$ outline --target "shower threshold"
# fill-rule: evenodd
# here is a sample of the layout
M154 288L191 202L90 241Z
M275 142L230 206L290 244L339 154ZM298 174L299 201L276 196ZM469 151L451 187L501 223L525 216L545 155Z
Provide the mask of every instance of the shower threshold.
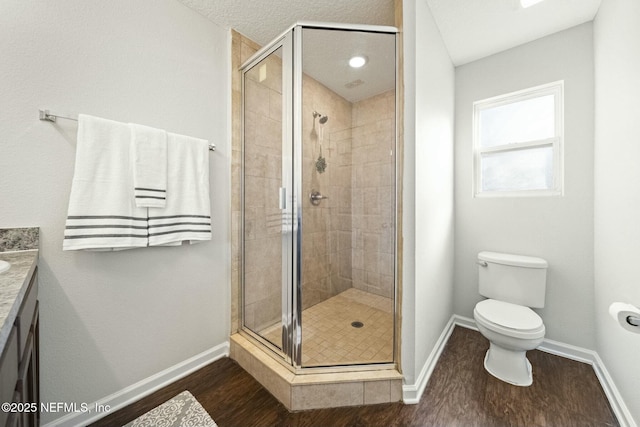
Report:
M260 346L240 333L234 333L230 339L230 357L251 375L290 411L294 411L349 406L355 406L384 403L397 402L402 400L402 387L403 377L396 369L387 365L371 366L365 371L363 366L355 366L353 371L301 374L296 374L286 367Z
M237 362L291 411L395 402L402 400L402 377L393 361L393 318L394 314L393 299L387 298L357 289L352 288L302 311L302 368L295 369L285 364L253 337L242 332L231 335L230 357ZM281 329L278 325L262 329L260 335L275 344L281 341Z

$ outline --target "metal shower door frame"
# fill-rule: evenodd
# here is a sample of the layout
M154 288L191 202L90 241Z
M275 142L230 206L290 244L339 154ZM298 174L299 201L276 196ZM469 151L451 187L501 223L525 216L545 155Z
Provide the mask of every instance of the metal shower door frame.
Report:
M244 106L245 88L245 74L255 66L282 48L282 183L280 194L281 223L282 277L281 303L282 347L279 348L257 333L245 326L244 316L245 286L245 245L244 241L245 207L244 193L245 185L243 171L241 186L242 191L241 214L241 252L240 291L241 299L240 304L241 330L262 344L282 359L286 364L291 365L292 361L293 316L292 312L293 286L293 260L291 255L294 251L294 231L297 227L294 212L294 206L292 170L293 166L292 151L292 76L292 57L293 36L291 31L282 34L247 60L240 68L242 75L242 145L243 161L242 168L244 172L245 134L245 110Z

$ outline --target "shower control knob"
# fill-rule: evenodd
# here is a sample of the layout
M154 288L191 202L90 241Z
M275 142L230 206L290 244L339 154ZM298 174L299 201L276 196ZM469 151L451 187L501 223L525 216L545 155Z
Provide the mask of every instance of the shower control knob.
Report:
M323 199L328 199L328 197L323 195L318 191L314 190L312 190L312 191L309 195L309 197L310 201L313 206L318 206Z

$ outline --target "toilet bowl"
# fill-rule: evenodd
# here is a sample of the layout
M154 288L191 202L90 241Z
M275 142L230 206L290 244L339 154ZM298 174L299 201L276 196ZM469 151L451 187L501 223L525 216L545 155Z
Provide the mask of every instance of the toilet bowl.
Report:
M493 376L508 383L519 386L528 386L532 384L533 378L531 365L526 356L526 351L534 349L542 343L545 333L545 328L541 318L537 314L527 307L496 300L488 299L478 303L474 310L474 317L477 326L482 335L490 341L490 347L485 354L484 363L485 369Z
M519 386L529 386L533 383L532 367L526 356L526 351L534 349L542 343L546 331L541 317L529 307L540 308L544 307L546 288L546 273L548 265L544 259L526 256L491 252L479 252L477 261L479 270L479 293L488 298L476 304L474 311L474 318L479 331L489 340L490 345L484 359L484 367L493 376L508 383Z

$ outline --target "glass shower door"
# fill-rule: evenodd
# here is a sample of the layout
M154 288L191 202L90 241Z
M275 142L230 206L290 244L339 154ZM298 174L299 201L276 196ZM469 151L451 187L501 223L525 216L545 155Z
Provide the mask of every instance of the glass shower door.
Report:
M289 125L287 117L284 113L287 108L285 100L288 90L284 84L283 57L286 53L286 39L244 71L243 86L244 110L243 221L243 327L271 345L272 349L287 359L287 314L289 310L287 286L290 266L288 254L291 246L290 216L286 190L290 174L290 152L288 139L283 129Z

